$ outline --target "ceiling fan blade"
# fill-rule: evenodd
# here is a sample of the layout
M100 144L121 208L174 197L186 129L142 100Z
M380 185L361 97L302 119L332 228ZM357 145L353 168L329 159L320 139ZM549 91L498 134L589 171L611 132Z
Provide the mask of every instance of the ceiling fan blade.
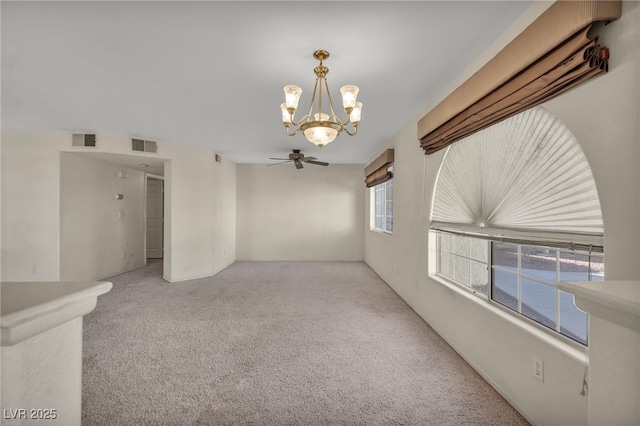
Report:
M301 160L307 162L311 161L316 160L316 157L308 156L305 157Z
M311 164L319 165L323 166L327 166L330 164L325 162L316 161L310 160L312 161L305 161Z
M295 165L296 169L302 169L303 167L303 166L302 162L295 162Z
M288 158L275 158L271 157L268 159L275 160L291 160Z
M278 165L290 162L291 161L293 160L285 160L287 161L282 161L277 163L267 164L267 167L271 166Z

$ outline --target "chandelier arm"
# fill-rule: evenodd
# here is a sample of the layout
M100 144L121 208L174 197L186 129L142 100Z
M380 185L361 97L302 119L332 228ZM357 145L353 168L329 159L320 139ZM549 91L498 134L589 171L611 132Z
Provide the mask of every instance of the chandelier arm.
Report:
M349 131L348 128L344 127L344 131L350 136L353 136L357 134L358 128L357 126L354 126L354 131L352 132Z
M297 128L294 132L295 133L289 133L289 126L285 126L285 133L289 136L295 136L297 132Z
M310 115L307 114L299 119L298 122L292 122L293 125L298 126L304 122L305 120L309 121L310 119Z
M342 125L340 126L344 127L350 122L343 122L340 118L340 117L335 114L332 114L329 118L329 120L333 119L336 123Z
M293 115L290 116L290 121L289 125L299 126L304 120L306 120L308 121L310 117L308 114L302 117L296 122L293 119Z

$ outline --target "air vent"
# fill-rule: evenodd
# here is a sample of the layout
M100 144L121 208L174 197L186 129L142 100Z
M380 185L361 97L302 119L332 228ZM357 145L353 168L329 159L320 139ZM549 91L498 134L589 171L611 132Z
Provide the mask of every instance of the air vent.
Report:
M72 146L77 147L96 147L97 138L95 134L72 134Z
M157 142L153 141L138 139L132 138L132 150L135 151L157 153Z

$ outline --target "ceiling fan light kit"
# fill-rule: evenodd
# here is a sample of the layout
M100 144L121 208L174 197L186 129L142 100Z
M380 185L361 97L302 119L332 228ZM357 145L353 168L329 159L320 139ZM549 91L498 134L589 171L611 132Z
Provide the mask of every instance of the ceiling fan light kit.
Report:
M282 119L287 135L292 136L301 131L309 141L320 148L331 142L343 131L352 136L356 134L361 117L362 103L356 101L359 89L356 85L345 85L340 89L344 110L347 115L346 121L341 120L335 113L333 104L326 76L330 70L322 62L329 57L329 52L322 50L316 50L313 55L315 59L319 61L319 65L314 68L316 79L308 113L296 122L294 117L302 91L300 87L293 85L284 86L285 102L281 104ZM322 112L324 95L328 99L329 113ZM347 128L348 123L352 125L353 132ZM294 131L290 132L291 125L297 127ZM317 112L313 113L317 100Z

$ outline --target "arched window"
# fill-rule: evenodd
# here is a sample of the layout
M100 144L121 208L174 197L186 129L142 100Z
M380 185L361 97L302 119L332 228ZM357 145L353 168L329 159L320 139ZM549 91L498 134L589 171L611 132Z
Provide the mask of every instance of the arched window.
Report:
M437 232L437 275L463 286L488 300L583 344L588 344L587 315L575 306L572 296L557 289L556 282L563 280L602 280L604 271L603 260L603 222L596 187L588 162L574 136L556 117L541 107L535 107L470 136L450 146L443 160L436 184L430 224L432 231Z

